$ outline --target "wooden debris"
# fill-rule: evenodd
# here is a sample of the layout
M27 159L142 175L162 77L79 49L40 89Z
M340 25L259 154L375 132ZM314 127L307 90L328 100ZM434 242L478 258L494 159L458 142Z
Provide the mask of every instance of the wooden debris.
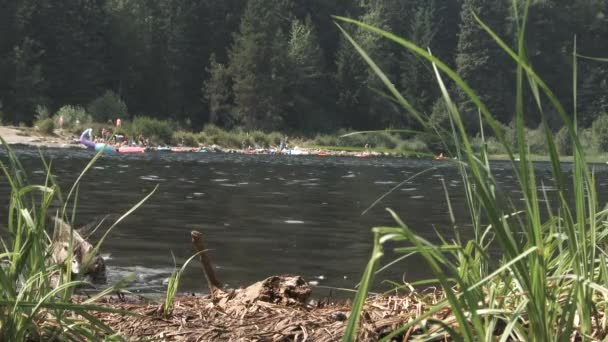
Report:
M105 283L106 279L106 268L104 260L95 251L94 247L80 235L77 230L73 229L69 224L58 218L54 217L51 223L54 227L51 253L52 263L65 264L69 257L70 239L73 253L71 269L73 273L85 276L89 276L94 283Z
M223 292L221 289L221 284L218 279L207 255L202 236L201 232L195 231L191 232L192 243L195 249L199 253L199 259L205 276L207 280L208 285L212 298L214 298L218 292Z
M105 298L102 304L135 313L142 316L130 316L107 313L92 313L107 325L130 340L155 339L166 341L318 341L323 342L340 341L344 333L350 313L350 305L343 303L331 303L313 307L302 305L286 305L282 303L272 303L258 300L247 306L232 305L225 309L208 297L189 297L177 297L172 315L166 319L156 313L156 304L142 304L122 303L110 298ZM375 341L388 334L416 317L419 303L427 309L443 298L441 293L431 293L423 299L416 295L370 297L367 301L362 314L365 318L358 333L357 341ZM397 340L402 341L403 335Z

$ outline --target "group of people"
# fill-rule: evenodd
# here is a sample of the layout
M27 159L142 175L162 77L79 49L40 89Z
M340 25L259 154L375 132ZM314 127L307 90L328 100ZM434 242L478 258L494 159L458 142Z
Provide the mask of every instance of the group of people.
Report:
M140 134L136 137L129 137L125 134L115 134L110 130L103 127L100 131L100 135L95 136L94 141L96 143L105 143L116 146L133 146L148 147L150 144L149 139Z

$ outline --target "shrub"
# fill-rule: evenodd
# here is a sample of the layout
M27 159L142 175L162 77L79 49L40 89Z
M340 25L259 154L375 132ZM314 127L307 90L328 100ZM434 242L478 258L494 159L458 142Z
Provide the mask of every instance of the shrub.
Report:
M559 155L572 155L573 151L572 141L570 136L566 127L562 127L555 136L555 142Z
M35 119L38 120L42 120L46 119L50 117L50 114L49 110L46 106L42 105L37 105L35 111L36 112Z
M49 118L44 118L46 119L36 120L34 124L36 130L41 133L49 135L53 134L54 132L55 125L53 119Z
M104 95L97 98L90 103L87 108L89 112L95 120L101 122L105 122L109 119L112 119L117 116L120 117L126 117L128 113L127 105L118 95L111 91L107 91Z
M173 127L170 122L147 117L135 117L131 123L123 129L133 136L142 135L154 143L160 143L164 144L170 142L173 135Z
M314 140L315 145L326 146L338 146L338 139L336 136L330 135L317 135Z
M281 133L277 132L273 132L268 135L268 141L270 145L279 145L281 140L283 137L283 135Z
M258 130L251 132L249 136L250 136L253 141L253 144L264 148L269 146L270 144L268 136L263 132Z
M547 149L546 139L542 127L538 127L537 129L532 129L526 130L526 138L529 149L531 153L536 154L546 154L548 150Z
M220 134L223 130L217 126L212 124L209 124L203 127L202 133L207 136L216 136Z
M399 143L397 147L397 149L402 150L400 151L422 152L429 152L429 151L428 147L425 142L418 138L413 138L411 139L405 140Z
M608 113L600 116L593 122L592 127L592 134L594 145L598 152L603 152L608 151Z
M64 121L63 128L74 128L78 129L82 127L91 123L92 121L91 117L82 107L78 106L67 105L60 108L55 114L54 119L58 124L59 118L63 116Z
M199 145L198 135L190 132L186 132L181 131L173 133L172 138L172 144L179 145L194 147L198 147Z

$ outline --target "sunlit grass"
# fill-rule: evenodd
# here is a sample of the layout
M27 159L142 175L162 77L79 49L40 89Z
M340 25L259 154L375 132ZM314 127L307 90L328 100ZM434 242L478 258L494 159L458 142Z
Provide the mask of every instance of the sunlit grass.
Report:
M67 195L62 194L51 173L51 165L40 155L47 171L44 183L38 186L28 183L27 173L10 147L0 138L8 159L7 163L0 162L0 167L4 177L2 181L8 184L10 191L7 220L7 235L0 239L0 341L52 340L101 340L103 335L111 340L120 340L110 328L90 314L91 311L97 311L129 313L93 304L96 300L118 289L123 283L115 284L79 303L74 302L75 287L88 284L81 279L81 274L76 274L76 280L72 277L74 254L73 238L69 240L67 261L59 264L52 261L52 241L59 227L49 225L49 217L73 223L76 215L78 187L81 180L101 154L97 154L78 176ZM82 261L81 270L86 269L103 242L113 228L132 212L142 205L152 192L116 221L106 232L89 256ZM61 208L56 211L51 211L51 205Z
M386 337L387 341L423 321L436 327L432 333L422 332L420 338L424 340L440 339L446 335L456 340L497 340L564 341L577 337L585 339L604 338L605 303L608 293L605 261L608 232L605 222L608 213L598 204L594 174L588 164L588 158L577 134L576 119L576 42L573 53L573 89L575 108L569 113L531 66L527 58L524 41L529 1L523 6L514 0L513 15L517 30L517 48L513 50L478 18L479 25L513 60L517 75L516 90L516 145L513 149L507 142L502 128L474 90L449 67L427 51L411 42L375 27L347 18L337 17L341 22L353 24L396 43L430 63L449 114L451 131L445 134L417 111L413 110L384 73L348 33L339 26L345 36L385 84L390 95L430 131L436 131L444 141L452 141L445 147L461 174L474 239L463 242L455 229L452 240L441 238L442 243L434 244L424 239L390 210L397 226L374 228L374 250L361 282L360 290L355 298L344 341L355 340L361 312L385 243L391 241L407 247L396 248L395 253L416 252L422 256L434 276L431 281L440 284L445 297L443 301ZM479 110L480 119L506 151L504 158L512 163L523 198L522 205L517 207L499 189L485 148L475 152L458 108L453 101L444 78L459 88ZM536 110L542 117L542 131L547 144L548 156L544 157L550 164L557 196L542 208L540 199L549 197L545 192L539 192L536 173L526 140L524 117L529 109L523 106L526 91L536 101ZM548 106L560 116L573 146L573 186L569 187L553 137L545 117ZM452 314L441 320L432 318L433 313L449 308ZM491 244L501 252L499 258L490 253Z

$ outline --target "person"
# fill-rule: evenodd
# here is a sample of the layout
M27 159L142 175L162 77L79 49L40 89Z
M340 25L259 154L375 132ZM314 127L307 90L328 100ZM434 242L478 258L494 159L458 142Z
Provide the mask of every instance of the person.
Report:
M116 120L116 126L117 128L121 126L121 120L122 119L118 118Z
M59 120L59 125L60 129L63 129L64 121L64 116L62 115L60 115Z

